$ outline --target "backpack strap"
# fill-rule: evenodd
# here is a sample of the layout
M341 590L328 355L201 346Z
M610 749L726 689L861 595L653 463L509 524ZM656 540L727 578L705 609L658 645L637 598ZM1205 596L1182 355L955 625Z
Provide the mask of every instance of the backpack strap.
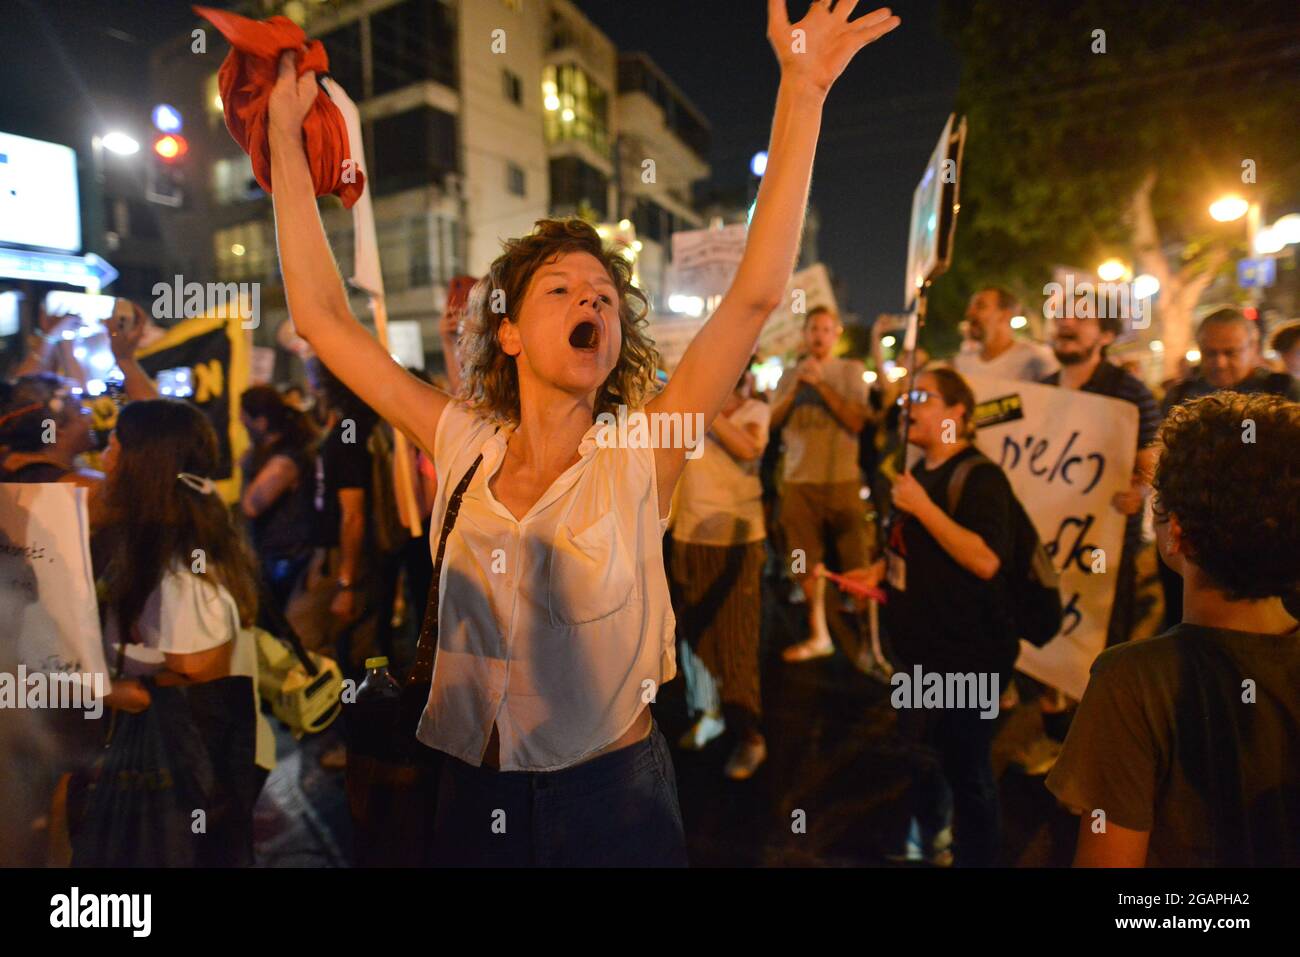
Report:
M976 454L968 457L957 465L949 479L946 492L949 517L954 517L965 485L969 475L974 468L985 463L994 464L985 456L977 451Z
M435 558L426 612L419 634L415 658L407 679L408 683L430 681L432 674L433 659L438 637L439 588L445 549L449 535L455 523L462 499L483 458L481 452L466 472L448 499Z

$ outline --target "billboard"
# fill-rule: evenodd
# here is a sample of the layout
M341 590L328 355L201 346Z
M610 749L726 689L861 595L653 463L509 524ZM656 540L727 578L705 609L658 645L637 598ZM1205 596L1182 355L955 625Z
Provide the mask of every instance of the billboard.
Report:
M28 246L65 252L75 252L81 249L81 229L75 152L70 147L0 132L0 245Z

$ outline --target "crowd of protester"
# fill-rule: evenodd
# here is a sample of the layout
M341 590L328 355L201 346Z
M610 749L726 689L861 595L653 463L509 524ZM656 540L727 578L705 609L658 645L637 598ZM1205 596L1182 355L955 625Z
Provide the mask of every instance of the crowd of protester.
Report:
M218 494L219 438L193 404L160 397L133 357L143 326L139 307L114 313L109 332L125 387L113 434L100 450L61 335L69 318L43 316L19 373L0 388L0 482L84 485L110 683L111 733L162 749L164 765L203 785L209 821L198 841L191 821L136 805L127 821L106 812L86 771L104 747L100 723L51 724L58 760L23 779L55 861L90 864L245 865L253 860L253 805L276 756L258 699L255 627L294 637L353 678L416 658L410 622L439 649L426 705L411 735L441 755L429 861L436 864L685 865L687 852L671 754L648 705L681 664L693 724L679 746L698 750L729 730L735 737L721 773L744 782L765 764L768 738L760 678L765 595L806 606L807 631L783 636L782 668L807 668L838 652L829 616L845 610L826 573L870 614L882 599L886 650L855 658L862 667L996 676L1002 704L1041 712L1044 737L1022 763L1081 818L1076 861L1087 864L1300 864L1299 696L1300 403L1294 326L1272 340L1287 369L1265 368L1258 327L1233 308L1210 313L1197 329L1201 363L1157 400L1141 381L1106 357L1121 330L1115 319L1057 316L1049 345L1015 336L1016 297L995 286L974 291L967 312L968 344L947 363L913 352L886 376L876 330L872 387L863 362L836 355L844 328L830 308L806 315L800 354L769 400L754 394L750 349L784 291L797 248L824 95L856 51L898 24L885 10L849 25L817 7L804 24L827 53L803 58L774 45L783 70L768 166L734 285L663 385L630 267L586 222L549 220L507 245L462 306L450 302L442 328L450 394L402 367L355 320L321 225L301 129L317 88L285 58L267 109L277 235L289 313L315 354L308 385L254 386L240 395L240 420L251 444L236 468L242 492L229 507ZM1127 519L1108 638L1082 702L1013 672L1020 640L1007 609L1016 601L1021 505L1005 472L975 449L974 373L1105 395L1137 406L1136 468L1111 505ZM990 751L998 725L971 708L899 709L894 733L915 759L906 831L891 839L900 859L979 867L1001 863L1000 807ZM594 422L623 408L704 419L703 449L605 446ZM1166 632L1134 642L1138 559L1149 506L1165 580ZM430 537L411 541L398 516L406 488ZM348 763L343 743L320 758L328 768ZM395 456L396 432L411 440L415 455Z

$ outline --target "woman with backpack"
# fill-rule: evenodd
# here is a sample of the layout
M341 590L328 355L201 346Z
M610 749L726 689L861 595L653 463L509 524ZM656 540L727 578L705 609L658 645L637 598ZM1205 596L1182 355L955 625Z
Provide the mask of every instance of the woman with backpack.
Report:
M996 725L996 689L1006 685L1019 649L1017 633L1006 612L1003 571L1012 561L1017 504L1011 485L1000 468L982 457L972 444L974 396L964 379L951 369L939 368L920 373L911 392L907 441L924 454L895 484L892 493L895 514L887 535L884 559L851 577L862 583L886 589L884 613L894 661L901 667L894 680L897 691L901 675L939 674L946 689L954 686L948 675L975 675L975 686L996 680L992 715L971 695L961 702L943 700L940 706L915 707L913 694L895 695L900 735L920 749L923 767L914 779L910 797L913 819L904 857L946 864L955 859L959 866L991 866L997 862L999 843L998 795L989 754ZM949 484L961 470L959 499L950 506ZM955 852L948 822L955 815Z

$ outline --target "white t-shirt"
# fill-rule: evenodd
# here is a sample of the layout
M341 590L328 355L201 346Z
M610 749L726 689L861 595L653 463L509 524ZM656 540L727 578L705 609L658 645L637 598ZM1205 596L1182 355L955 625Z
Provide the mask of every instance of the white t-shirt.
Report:
M416 735L420 741L478 767L495 723L498 729L500 770L548 771L570 766L622 737L653 694L676 673L674 622L662 556L662 537L667 522L659 517L654 449L602 447L595 438L604 425L594 424L579 444L579 460L557 479L520 520L494 497L488 484L503 462L509 430L494 434L494 426L455 401L441 415L433 451L440 488L430 524L430 549L435 551L449 497L480 452L484 458L465 493L446 549L439 587L438 651L430 696Z
M175 565L165 575L147 600L136 627L137 641L127 643L124 658L124 678L147 677L165 669L165 654L193 654L210 650L233 640L230 675L251 677L253 684L253 702L257 731L256 764L270 771L275 765L275 747L273 731L260 710L257 687L258 675L256 646L252 631L241 628L238 608L232 595L220 584L181 565ZM118 656L119 628L114 614L109 612L104 635L109 673L116 674Z
M719 546L739 545L763 540L765 536L761 483L758 476L759 461L741 462L734 458L713 435L709 434L704 442L702 454L694 460L688 459L680 479L671 523L675 540L697 544ZM770 420L770 407L765 403L753 398L745 400L727 419L741 429L751 424L758 425L760 450L767 445Z
M960 353L952 358L951 363L954 369L962 375L977 374L1016 380L1034 382L1059 370L1059 364L1050 348L1039 343L1016 340L1011 347L991 361L983 360L978 351Z

